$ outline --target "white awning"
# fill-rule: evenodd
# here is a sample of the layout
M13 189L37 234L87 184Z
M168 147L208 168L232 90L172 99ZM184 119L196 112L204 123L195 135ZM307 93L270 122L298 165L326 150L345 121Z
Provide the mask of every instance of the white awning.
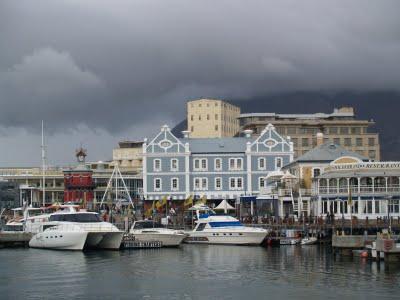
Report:
M222 200L218 206L213 209L216 210L224 210L226 212L228 210L234 210L236 209L232 206L224 199L225 200Z

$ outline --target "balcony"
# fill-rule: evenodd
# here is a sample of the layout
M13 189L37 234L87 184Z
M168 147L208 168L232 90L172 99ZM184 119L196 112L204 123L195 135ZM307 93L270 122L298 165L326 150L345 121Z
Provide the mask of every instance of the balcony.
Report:
M393 185L383 186L363 185L359 186L361 187L355 186L350 186L351 192L354 195L359 195L366 194L364 195L373 194L383 194L400 193L400 185ZM319 188L319 194L332 195L345 194L349 194L349 187L345 186L335 187L325 187L325 186Z

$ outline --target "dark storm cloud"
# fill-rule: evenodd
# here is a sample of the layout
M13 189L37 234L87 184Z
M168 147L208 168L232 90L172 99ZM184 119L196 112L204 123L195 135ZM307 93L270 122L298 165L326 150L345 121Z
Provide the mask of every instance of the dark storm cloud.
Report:
M103 129L117 136L138 126L141 130L139 135L152 131L160 124L182 120L185 113L185 100L196 97L249 98L276 92L353 90L358 91L381 90L398 90L400 86L400 3L396 1L215 1L104 1L97 0L32 1L5 1L0 2L0 126L5 127L32 129L39 119L45 118L55 132L75 129L82 124L92 129Z

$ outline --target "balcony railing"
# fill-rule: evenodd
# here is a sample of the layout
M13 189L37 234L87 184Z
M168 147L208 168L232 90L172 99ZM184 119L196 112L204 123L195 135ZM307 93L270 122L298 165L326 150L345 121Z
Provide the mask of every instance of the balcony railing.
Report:
M353 194L372 194L370 193L378 194L399 193L400 191L400 185L396 185L380 186L364 185L359 186L361 187L355 186L350 186L351 192ZM318 189L319 194L349 194L349 187L345 186L333 187L327 187L323 186L325 187L319 187L319 191Z

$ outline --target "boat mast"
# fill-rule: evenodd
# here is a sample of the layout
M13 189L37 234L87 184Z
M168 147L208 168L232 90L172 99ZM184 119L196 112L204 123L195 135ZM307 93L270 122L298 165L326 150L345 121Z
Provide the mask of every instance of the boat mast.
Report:
M44 122L42 119L42 138L41 142L42 158L42 202L43 208L45 205L45 176L46 158L45 148L44 133Z

